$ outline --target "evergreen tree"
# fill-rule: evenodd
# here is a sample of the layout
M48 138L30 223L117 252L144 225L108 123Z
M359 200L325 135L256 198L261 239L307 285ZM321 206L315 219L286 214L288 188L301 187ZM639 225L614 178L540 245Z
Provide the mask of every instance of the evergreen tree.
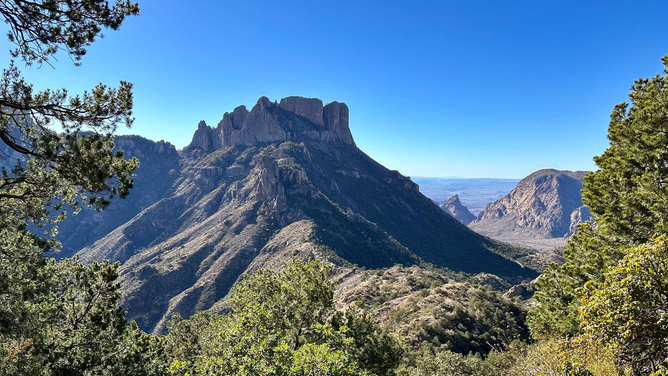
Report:
M564 254L568 262L561 266L551 265L539 279L538 286L541 290L534 295L541 304L529 313L529 323L534 335L546 334L567 336L578 333L580 321L576 312L581 298L580 288L590 281L595 284L602 282L604 273L621 259L629 248L646 242L655 234L664 234L668 228L668 79L668 55L661 59L665 67L663 76L658 75L650 79L643 78L636 80L629 95L630 103L617 104L612 113L608 131L609 147L602 155L594 158L599 169L585 176L582 194L584 203L591 209L595 224L582 224Z
M113 135L118 125L132 125L132 84L122 81L117 89L102 84L80 95L70 95L65 89L36 92L31 84L24 81L13 60L0 79L0 235L0 375L42 375L149 374L160 369L158 340L143 333L133 324L127 325L123 311L117 304L121 294L116 280L118 264L96 263L85 266L72 259L57 261L43 257L44 252L58 249L56 224L65 218L67 210L76 211L81 202L102 210L114 196L127 196L132 185L132 174L138 165L136 160L124 160L122 152L114 152ZM138 14L138 5L127 1L118 1L111 7L107 1L89 0L47 0L25 1L15 0L0 2L0 14L9 28L8 38L15 46L10 55L26 64L48 64L58 51L65 52L78 66L88 46L96 40L103 28L118 29L125 17ZM63 130L60 134L52 130L54 125Z
M603 283L597 287L589 282L584 290L580 313L583 323L584 335L596 340L612 350L622 365L632 370L634 374L648 374L659 370L661 365L668 366L668 322L665 316L668 311L668 244L665 238L659 237L645 244L632 248L626 256L614 267L605 274Z
M26 82L12 60L0 79L0 150L7 162L0 175L0 215L17 217L40 226L54 219L48 216L66 204L76 209L80 200L100 208L108 204L108 199L116 195L126 196L132 184L131 175L138 165L136 160L127 161L122 159L122 152L113 153L113 134L119 124L132 125L132 84L122 81L117 89L100 84L88 92L70 97L66 89L35 92L32 85ZM117 29L128 15L138 15L138 5L128 2L118 2L111 8L106 1L88 0L40 0L27 2L18 0L0 2L0 14L9 26L9 40L17 46L10 54L28 65L49 63L50 59L61 49L78 64L86 52L86 47L94 42L103 27ZM61 127L63 133L56 133L49 128L54 125Z

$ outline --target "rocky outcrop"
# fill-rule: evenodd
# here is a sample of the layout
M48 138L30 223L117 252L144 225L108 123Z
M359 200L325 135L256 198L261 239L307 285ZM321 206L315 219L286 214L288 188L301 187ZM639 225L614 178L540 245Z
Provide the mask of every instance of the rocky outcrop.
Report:
M280 103L272 102L266 97L260 98L249 113L244 106L239 106L231 113L226 112L215 129L208 126L204 121L200 122L191 143L185 150L200 150L206 153L229 146L251 146L273 142L314 140L354 145L354 141L349 128L349 111L346 103L332 102L323 107L322 100L315 98L306 98L293 96L281 99Z
M236 141L233 137L241 130L246 119L249 113L245 106L242 105L235 108L231 114L227 112L223 115L223 119L219 123L215 131L214 148L216 149L220 149L226 146L235 145Z
M162 140L155 142L147 140L139 136L117 136L114 140L116 150L121 149L124 153L124 157L128 158L135 157L142 159L150 156L156 156L160 154L164 157L170 155L176 158L178 154L174 145L166 141Z
M502 295L506 297L506 298L510 298L510 299L523 296L527 291L526 287L522 285L516 285L512 287L507 291L507 292Z
M477 218L471 213L466 206L463 205L460 200L458 195L453 195L447 202L440 206L444 210L454 217L456 219L466 225L467 225Z
M546 248L551 248L558 243L564 245L577 229L577 224L591 219L591 215L587 208L583 206L581 195L582 183L586 171L564 171L548 169L535 172L520 181L512 191L501 199L487 205L476 220L471 223L469 227L479 233L496 239L537 249L537 239L559 239L560 242L546 242Z
M190 147L200 149L205 152L209 152L214 150L214 140L216 137L212 128L207 125L205 121L199 121L198 127L194 134L191 142Z
M251 146L263 143L287 141L287 132L280 126L274 110L278 107L266 97L261 97L245 119L242 129L238 133L234 134L232 139L233 145ZM223 145L227 147L232 145Z

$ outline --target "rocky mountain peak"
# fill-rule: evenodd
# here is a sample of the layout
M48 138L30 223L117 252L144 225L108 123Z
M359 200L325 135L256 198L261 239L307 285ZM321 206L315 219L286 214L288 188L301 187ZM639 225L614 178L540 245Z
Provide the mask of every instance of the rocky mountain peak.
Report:
M348 127L349 111L345 103L333 102L323 106L319 99L290 97L275 103L264 96L248 111L243 105L226 114L215 129L201 121L189 147L181 151L157 154L161 144L139 139L119 140L127 151L143 156L133 192L127 200L115 200L109 210L100 213L86 212L85 222L72 221L70 234L83 227L89 231L70 236L70 249L80 245L78 255L83 262L106 259L121 262L120 281L124 294L122 305L143 329L162 334L172 313L178 312L186 318L199 310L224 311L225 298L236 281L262 267L277 268L290 258L306 259L319 258L339 265L354 264L367 268L387 268L396 264L413 265L425 262L469 273L487 272L511 279L534 278L536 273L503 256L505 247L471 231L420 194L418 185L399 172L388 170L355 146Z
M354 144L353 138L349 128L349 109L345 103L340 103L335 101L328 104L324 107L323 114L323 120L326 128L331 134L334 140L339 140L349 144Z
M462 204L457 194L456 194L440 207L444 210L450 214L456 219L466 225L467 225L477 218L471 213L466 206Z
M232 144L232 132L241 130L249 112L243 104L234 109L232 113L226 112L224 113L223 118L218 124L215 130L216 137L214 139L214 149L219 149Z
M590 220L591 216L587 208L583 206L581 195L582 183L587 171L566 171L551 169L545 169L534 172L520 181L512 191L502 198L488 205L475 221L470 224L471 228L484 235L500 240L522 245L531 246L527 243L522 243L523 239L528 240L533 243L538 239L561 239L559 244L565 244L567 239L574 234L578 223Z
M208 126L204 120L203 120L198 123L198 127L194 134L190 145L195 145L195 147L200 149L206 152L214 151L214 141L215 137L214 132L212 128Z
M321 99L292 96L284 98L279 102L272 102L266 97L261 97L249 112L245 106L239 106L231 113L226 112L216 128L210 128L204 121L200 122L191 143L185 150L193 150L198 149L204 152L211 152L229 146L254 146L260 144L275 142L313 140L325 142L333 142L354 145L354 141L349 128L349 110L345 103L333 102L323 106Z

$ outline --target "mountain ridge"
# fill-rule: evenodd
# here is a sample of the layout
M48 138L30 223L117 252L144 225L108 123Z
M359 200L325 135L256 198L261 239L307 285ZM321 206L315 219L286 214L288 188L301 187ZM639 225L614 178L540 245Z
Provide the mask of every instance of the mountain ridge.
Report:
M144 330L162 333L170 315L176 311L187 317L197 310L222 310L231 285L244 274L265 266L277 268L292 257L325 259L341 268L387 268L395 264L416 265L427 263L469 273L490 272L513 280L536 277L536 272L500 255L508 250L507 246L478 235L454 219L420 193L418 185L397 171L388 170L356 147L349 129L347 105L341 103L323 108L321 124L319 101L294 96L273 103L263 96L249 113L235 120L234 111L222 117L228 124L213 129L200 122L190 145L177 153L178 167L151 169L148 162L140 166L136 177L152 184L136 185L133 194L140 196L153 184L173 182L168 188L153 193L146 207L125 213L129 219L100 238L92 240L78 254L82 261L89 262L105 258L122 262L120 279L124 294L122 305ZM232 129L227 139L224 132L214 135L216 130ZM150 149L157 145L145 140ZM104 211L99 222L104 223Z

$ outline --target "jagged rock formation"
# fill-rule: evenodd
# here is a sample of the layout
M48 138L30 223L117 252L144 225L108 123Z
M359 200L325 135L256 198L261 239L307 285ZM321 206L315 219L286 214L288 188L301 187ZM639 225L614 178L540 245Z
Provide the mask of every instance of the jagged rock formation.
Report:
M141 208L124 210L123 220L103 236L83 234L87 247L77 253L85 263L106 258L121 262L121 284L125 294L122 305L144 330L162 332L171 313L178 312L186 316L203 309L222 310L231 286L244 274L262 267L277 268L292 257L326 259L344 269L354 264L368 268L390 267L396 264L413 265L425 262L471 273L488 272L513 280L536 276L535 272L501 256L506 246L476 234L447 214L420 193L416 184L398 172L389 170L373 160L356 147L349 129L348 106L335 102L322 106L321 100L296 97L285 98L278 103L262 97L249 113L243 105L226 114L214 130L201 122L190 145L152 170L147 166L154 162L150 153L140 150L131 152L146 155L130 197L141 201ZM117 199L108 210L100 213L100 223L113 216L125 202ZM147 149L159 149L158 144L143 140Z
M446 202L442 205L440 207L451 215L456 219L462 223L467 225L477 218L471 213L466 206L463 205L460 200L458 195L454 195Z
M281 99L280 103L272 102L267 97L261 97L251 111L247 111L245 106L239 106L231 113L225 113L222 120L215 129L208 126L204 121L200 122L191 142L187 149L191 150L198 149L207 152L229 146L252 146L260 143L281 142L305 137L309 139L321 141L338 141L351 145L355 145L349 127L349 109L344 103L332 102L323 107L322 100L314 98L290 97Z
M581 196L582 182L586 171L563 171L551 169L543 169L535 172L520 181L517 185L509 194L498 200L487 205L485 209L469 227L479 233L502 241L537 249L546 249L564 246L569 238L575 233L577 224L592 219L591 215L588 209L583 205Z

